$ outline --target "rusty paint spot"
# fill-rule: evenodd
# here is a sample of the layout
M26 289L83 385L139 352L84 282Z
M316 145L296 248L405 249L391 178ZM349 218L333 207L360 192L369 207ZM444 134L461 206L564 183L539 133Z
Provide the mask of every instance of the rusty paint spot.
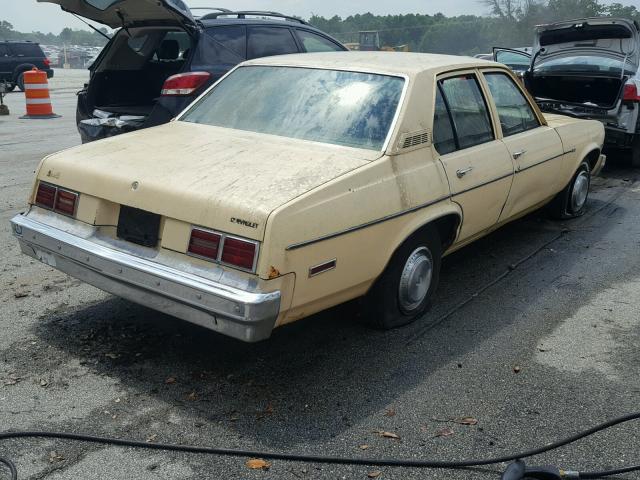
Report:
M280 276L280 271L273 266L270 266L269 271L268 278L270 279L274 279Z

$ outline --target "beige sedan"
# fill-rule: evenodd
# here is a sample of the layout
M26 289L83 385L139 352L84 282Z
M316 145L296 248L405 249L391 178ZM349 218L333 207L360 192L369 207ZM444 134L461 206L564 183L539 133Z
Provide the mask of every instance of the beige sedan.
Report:
M603 125L597 122L541 113L506 67L482 60L439 55L375 52L353 52L272 57L243 63L206 92L170 124L67 150L45 158L39 167L27 211L12 220L13 231L25 254L111 293L248 342L268 339L274 328L363 295L365 313L372 325L384 328L400 326L421 317L428 308L438 282L442 257L512 220L546 205L553 216L567 218L584 213L591 177L602 168Z

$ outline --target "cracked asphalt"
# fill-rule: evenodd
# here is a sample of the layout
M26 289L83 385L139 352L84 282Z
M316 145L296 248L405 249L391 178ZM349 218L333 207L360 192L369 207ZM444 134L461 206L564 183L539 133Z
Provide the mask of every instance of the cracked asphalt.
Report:
M54 108L61 119L32 121L18 119L24 112L24 94L14 93L6 96L12 115L0 118L0 310L0 430L53 430L109 435L147 441L339 456L456 459L501 455L545 444L615 416L638 410L640 395L640 171L626 168L624 159L612 154L606 171L593 182L587 215L572 221L554 222L539 211L446 258L435 306L421 322L390 332L369 331L358 322L355 304L345 305L276 331L269 341L249 346L111 296L21 255L10 233L9 218L23 210L36 166L44 155L80 143L75 126L75 94L87 77L84 71L58 71L52 83ZM505 465L456 472L294 463L274 460L269 470L248 470L244 459L177 454L47 440L16 440L0 443L0 455L16 460L21 479L140 479L365 479L379 469L381 479L493 479ZM530 460L535 464L555 464L571 470L601 469L639 462L640 436L637 423L609 430L580 443ZM477 425L455 423L464 416L476 418ZM394 432L400 439L386 438L376 432Z

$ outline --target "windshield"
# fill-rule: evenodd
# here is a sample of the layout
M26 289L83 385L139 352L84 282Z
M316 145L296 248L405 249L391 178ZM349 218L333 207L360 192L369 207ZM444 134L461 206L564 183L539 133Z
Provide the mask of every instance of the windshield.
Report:
M376 150L382 150L399 104L405 79L384 75L317 69L271 66L247 66L235 70L213 89L180 119L184 121L320 142Z
M635 73L633 68L629 62L625 64L623 60L607 57L591 55L576 55L574 56L565 56L544 61L540 59L535 69L537 73L551 73L555 71L562 72L574 72L578 73L585 72L595 74L608 74L621 75L623 67L626 75Z

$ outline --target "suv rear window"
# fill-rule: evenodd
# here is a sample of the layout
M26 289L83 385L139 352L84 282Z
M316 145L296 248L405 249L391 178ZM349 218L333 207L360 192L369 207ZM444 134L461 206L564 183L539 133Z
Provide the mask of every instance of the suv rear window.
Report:
M298 48L291 32L288 28L278 27L254 27L249 30L248 48L248 59L294 53L298 53Z
M14 55L18 56L31 57L36 57L40 58L45 56L42 50L38 45L34 44L12 44L10 47Z
M321 36L311 32L299 29L297 29L297 33L307 53L318 52L342 51L342 48L331 41Z
M246 30L244 26L219 26L221 27L207 28L206 33L216 41L221 44L227 49L234 53L241 58L246 58Z

